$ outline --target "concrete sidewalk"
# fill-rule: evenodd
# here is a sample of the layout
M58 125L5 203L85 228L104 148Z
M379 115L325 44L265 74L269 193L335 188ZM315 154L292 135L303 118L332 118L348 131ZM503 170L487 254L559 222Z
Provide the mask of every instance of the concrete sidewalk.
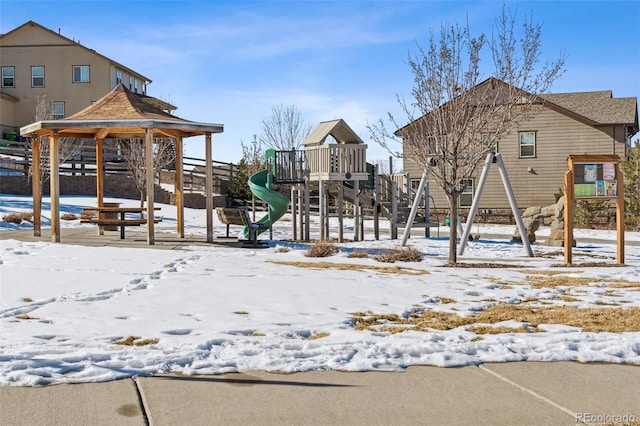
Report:
M559 362L529 362L520 363L488 364L458 368L412 367L403 372L377 372L349 373L334 371L318 371L289 374L258 372L212 376L162 375L95 384L58 385L38 388L0 387L0 422L3 426L14 425L280 425L521 425L640 424L640 366Z

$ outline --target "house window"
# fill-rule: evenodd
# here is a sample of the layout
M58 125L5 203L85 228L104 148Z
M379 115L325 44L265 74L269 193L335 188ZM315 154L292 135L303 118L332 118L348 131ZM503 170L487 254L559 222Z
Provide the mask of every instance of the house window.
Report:
M136 78L134 81L134 92L137 93L138 93L138 81Z
M519 132L519 136L520 158L535 157L536 155L536 132Z
M64 118L65 114L64 112L65 110L65 103L60 101L53 101L52 104L52 117L55 121L56 120Z
M14 87L15 69L13 66L5 66L7 67L2 67L2 87Z
M73 66L73 82L76 83L87 83L90 81L89 70L90 69L88 65L83 65L81 66Z
M427 154L435 156L440 155L444 152L448 150L448 140L447 135L440 135L439 139L433 136L427 136Z
M122 81L122 71L120 70L116 70L116 83L121 83Z
M133 81L133 77L130 76L129 79L129 90L132 90Z
M473 199L474 191L474 181L471 177L471 179L466 179L461 182L460 204L460 207L470 207L472 203Z
M31 68L32 80L32 87L43 87L45 86L44 79L45 75L45 71L44 66L32 66Z

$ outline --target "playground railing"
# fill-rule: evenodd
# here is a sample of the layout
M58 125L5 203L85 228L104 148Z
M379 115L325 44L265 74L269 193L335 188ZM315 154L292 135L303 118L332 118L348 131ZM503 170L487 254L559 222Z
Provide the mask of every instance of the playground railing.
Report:
M367 146L363 144L328 144L309 147L305 149L308 170L312 179L316 178L331 179L345 177L348 179L356 179L363 180L367 179L366 154L366 150Z

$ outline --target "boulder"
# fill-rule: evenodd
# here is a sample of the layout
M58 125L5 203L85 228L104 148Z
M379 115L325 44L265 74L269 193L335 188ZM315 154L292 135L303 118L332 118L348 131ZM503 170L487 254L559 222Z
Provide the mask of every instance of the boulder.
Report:
M557 202L551 205L543 207L536 206L525 209L522 216L524 225L530 243L536 241L535 231L537 231L541 222L549 223L550 229L550 233L549 237L543 244L553 246L564 246L564 197L560 197ZM522 238L517 226L511 241L514 242L522 242ZM575 247L575 239L571 245Z

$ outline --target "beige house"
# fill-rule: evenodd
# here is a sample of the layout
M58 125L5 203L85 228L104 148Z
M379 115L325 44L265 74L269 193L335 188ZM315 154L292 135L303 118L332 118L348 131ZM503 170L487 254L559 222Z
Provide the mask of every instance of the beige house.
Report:
M532 119L521 124L507 136L497 142L497 150L503 159L518 207L543 206L553 204L563 185L563 176L567 169L567 156L571 154L614 154L624 158L632 136L639 131L637 97L614 98L611 91L548 94L543 95L544 104L541 112ZM509 202L497 167L491 167L479 207L483 209L509 209ZM460 197L461 208L470 207L483 167L481 163L466 187L466 193ZM447 202L443 192L432 182L429 190L437 209L447 209ZM422 170L405 157L403 170L409 174L412 181L421 179Z
M35 113L38 99L45 95L46 102L52 106L53 119L60 119L70 116L94 103L108 93L120 83L132 92L146 96L147 86L152 81L143 75L115 61L104 56L74 40L46 28L32 21L30 21L0 36L0 62L1 68L0 107L0 137L9 132L18 133L18 129L36 120ZM145 98L165 111L173 111L176 107L153 98Z

